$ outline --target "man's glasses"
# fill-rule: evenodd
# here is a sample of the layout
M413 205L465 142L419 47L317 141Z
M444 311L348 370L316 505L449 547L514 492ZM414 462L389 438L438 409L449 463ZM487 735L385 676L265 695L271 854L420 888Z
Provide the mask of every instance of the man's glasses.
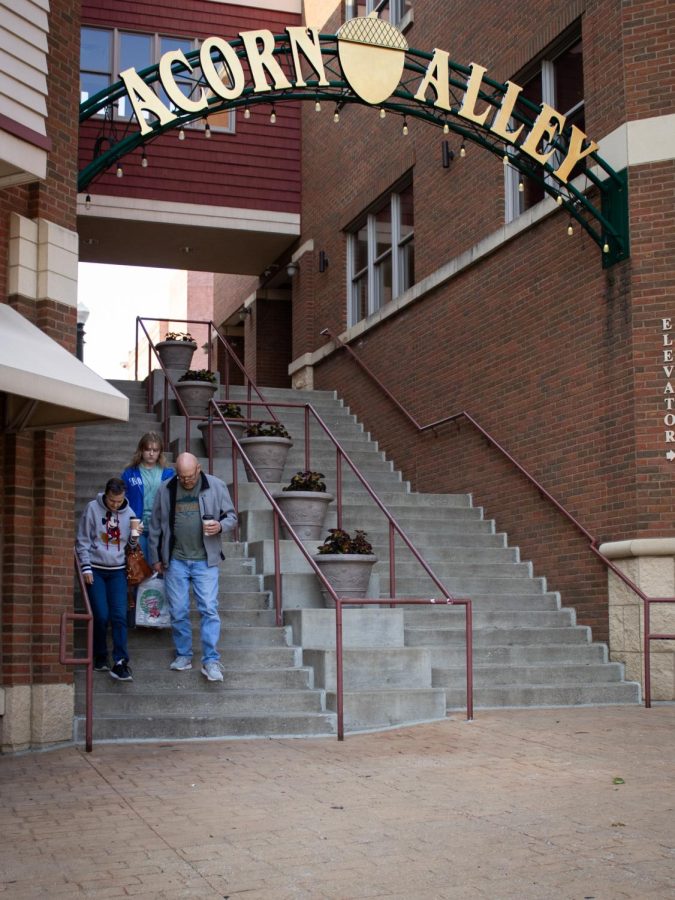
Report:
M178 474L178 478L181 482L184 481L191 481L197 478L199 473L199 469L195 469L192 473L182 474Z

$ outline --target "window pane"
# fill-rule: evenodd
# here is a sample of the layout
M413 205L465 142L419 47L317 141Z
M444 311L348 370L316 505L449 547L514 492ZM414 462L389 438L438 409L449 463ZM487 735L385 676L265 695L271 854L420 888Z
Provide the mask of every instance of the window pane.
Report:
M376 309L391 301L392 297L392 258L390 253L376 266L377 292L377 296Z
M580 40L554 60L555 100L556 109L564 114L580 104L584 98L582 45Z
M86 72L104 73L109 77L112 69L111 57L112 37L111 32L98 29L81 28L81 37L80 69ZM111 83L109 78L106 83Z
M399 273L401 284L401 291L405 291L415 283L414 270L414 240L410 240L399 249Z
M355 245L355 257L354 262L355 268L355 272L359 272L368 267L368 246L367 225L364 224L359 230L356 236Z
M120 71L124 70L130 67L134 67L138 71L151 65L153 61L152 56L152 36L139 34L125 33L120 33Z
M82 72L80 75L80 102L83 102L93 96L100 91L108 87L110 83L110 79L108 75L96 75Z
M391 249L391 203L388 203L386 207L376 214L376 240L375 255L377 259L383 253Z
M194 48L192 40L185 38L176 38L164 36L160 36L160 55L166 52L174 50L182 49L186 55L195 48Z
M366 274L353 281L354 301L354 306L353 310L354 322L356 322L367 317L368 313L368 283L367 274Z
M400 193L400 208L401 212L400 233L402 240L414 232L414 226L413 189L411 185Z

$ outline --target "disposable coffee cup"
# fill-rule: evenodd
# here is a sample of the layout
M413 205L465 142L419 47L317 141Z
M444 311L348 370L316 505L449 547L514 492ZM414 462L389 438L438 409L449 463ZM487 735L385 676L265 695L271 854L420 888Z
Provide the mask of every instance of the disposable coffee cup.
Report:
M140 535L139 527L141 519L133 517L130 520L131 532L131 536L136 537Z
M203 530L206 535L206 527L208 523L215 521L215 520L214 516L206 514L202 516L203 526Z

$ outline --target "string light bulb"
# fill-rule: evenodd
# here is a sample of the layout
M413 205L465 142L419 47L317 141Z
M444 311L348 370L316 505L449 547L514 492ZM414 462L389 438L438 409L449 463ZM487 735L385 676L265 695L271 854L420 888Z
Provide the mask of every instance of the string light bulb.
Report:
M142 155L141 161L141 165L143 168L147 168L149 164L145 150L144 148Z
M185 140L185 135L184 128L181 127L178 132L178 138L181 142Z
M208 121L208 117L205 117L204 120L205 125L204 126L204 135L206 139L210 139L211 137L211 129Z
M386 111L384 107L381 107L379 113L380 120L386 118Z
M524 192L524 183L521 176L521 178L519 178L518 186L518 190L520 193Z
M251 112L248 106L247 105L244 110L244 118L249 120L251 116Z
M459 154L461 158L465 158L466 156L466 150L464 141L463 140L460 149Z
M561 206L563 203L563 198L561 194L558 194L556 198L556 201L557 205Z
M567 228L567 234L568 236L572 236L574 234L574 230L571 218Z
M337 105L336 106L333 118L334 123L339 123L340 119L339 109Z
M124 173L121 164L118 163L116 170L116 177L118 178L122 178Z
M269 120L271 124L275 124L276 122L276 114L275 109L273 104Z
M447 122L445 122L443 128L443 132L444 134L448 134L450 130L449 126Z
M317 99L315 103L315 111L317 112L321 112L321 104L319 100Z
M608 242L605 242L602 249L603 253L607 254L610 252L610 248Z
M509 157L507 153L506 152L503 156L503 164L504 166L508 165L509 161Z
M406 117L404 117L404 121L402 129L402 135L407 136L409 132L409 130Z
M88 193L85 199L85 209L88 210L91 208L91 197Z

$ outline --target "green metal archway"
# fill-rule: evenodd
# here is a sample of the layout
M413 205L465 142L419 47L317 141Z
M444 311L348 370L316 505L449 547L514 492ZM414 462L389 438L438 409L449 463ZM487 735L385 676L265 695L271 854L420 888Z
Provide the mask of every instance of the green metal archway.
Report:
M518 143L510 143L492 133L489 127L469 121L458 114L473 69L448 61L450 110L440 109L432 96L419 97L419 86L435 54L407 48L401 78L397 87L385 101L376 105L382 115L389 113L423 121L460 137L462 142L480 146L540 185L588 234L601 249L603 266L629 258L627 185L626 170L615 172L596 151L588 154L584 189L556 178L556 163L538 163L520 151ZM341 67L338 49L339 35L323 34L317 37L326 78L304 76L304 83L281 89L270 87L262 93L249 82L234 100L226 100L212 93L200 67L200 50L186 54L189 70L182 63L172 63L170 70L190 85L190 97L199 96L202 88L211 94L206 109L191 113L175 108L171 123L146 122L147 134L142 134L134 117L122 122L114 114L117 102L128 93L124 81L119 81L80 104L80 123L96 117L100 125L93 160L79 172L78 190L84 192L96 178L128 154L168 131L215 113L291 101L329 102L334 104L337 114L348 104L369 105L350 86ZM477 99L499 112L509 86L483 75ZM510 116L515 127L531 128L542 109L520 96ZM274 45L273 54L286 72L293 69L293 49L288 33L273 35ZM146 86L161 84L158 64L137 72ZM566 129L555 137L552 146L560 155L569 152L570 130ZM246 62L246 48L241 37L227 42L240 60Z

